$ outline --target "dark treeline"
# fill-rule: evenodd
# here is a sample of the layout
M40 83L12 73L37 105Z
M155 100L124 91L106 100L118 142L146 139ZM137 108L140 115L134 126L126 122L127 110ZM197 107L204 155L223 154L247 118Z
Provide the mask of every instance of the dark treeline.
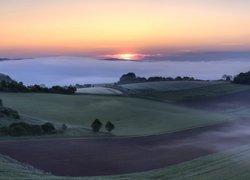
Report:
M192 81L197 80L192 77L190 77L184 76L186 77L181 77L179 76L175 78L171 77L166 77L156 76L147 78L143 77L139 77L135 75L136 74L131 72L123 75L122 75L118 83L119 84L137 83L142 82L149 82L166 81Z
M2 100L0 98L0 121L3 117L3 119L7 119L9 122L11 118L12 119L19 122L15 122L10 124L9 125L0 123L0 136L25 136L42 135L51 134L62 133L67 130L67 127L64 123L60 129L56 129L53 123L47 122L43 124L39 125L35 124L30 124L25 122L21 122L21 120L20 116L18 112L10 108L4 107L3 104Z
M250 84L250 71L249 71L245 73L241 73L235 76L233 80L233 83L240 84Z
M50 88L46 87L44 87L37 85L30 86L26 86L21 82L17 82L13 80L11 81L7 81L4 80L0 81L0 91L7 92L27 92L44 93L48 93L65 94L73 94L76 92L76 88L72 86L64 87L58 86L54 86Z
M13 123L8 126L1 126L0 129L0 135L18 136L31 136L38 135L55 134L61 132L61 131L56 130L56 129L53 124L48 122L41 125L33 125L23 122L19 122L17 123Z

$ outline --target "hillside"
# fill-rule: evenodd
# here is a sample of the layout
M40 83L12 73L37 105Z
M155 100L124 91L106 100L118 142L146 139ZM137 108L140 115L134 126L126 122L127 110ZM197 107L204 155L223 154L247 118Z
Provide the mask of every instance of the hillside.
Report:
M2 101L0 98L0 126L4 125L2 126L9 125L11 123L16 121L20 119L20 117L17 111L14 110L10 108L5 107L2 105Z
M0 81L4 81L2 80L7 81L12 81L12 79L7 75L0 73Z
M131 92L137 93L144 92L151 92L155 91L158 92L175 91L180 90L191 89L196 88L209 86L219 84L225 84L225 82L221 81L160 81L158 82L150 82L136 83L121 85L120 86L127 90Z
M199 158L194 160L171 166L170 167L138 173L126 174L113 176L93 177L60 177L51 175L26 164L23 164L7 156L0 155L0 179L7 179L12 180L21 179L34 180L32 179L49 180L108 180L112 179L117 180L140 179L138 180L149 179L171 179L175 180L204 179L208 180L221 179L231 179L235 180L248 179L250 178L249 168L250 152L250 146L246 145L218 153Z
M170 132L183 129L221 122L229 119L227 116L218 114L210 113L207 116L207 113L203 111L197 111L192 109L180 107L174 105L153 101L143 99L117 96L106 96L84 95L62 95L56 94L16 93L0 93L0 98L2 98L7 106L17 110L22 114L27 115L52 122L57 122L81 126L86 128L90 128L90 124L97 118L101 120L104 123L110 121L115 124L115 130L111 132L116 135L143 135L156 134L166 132Z
M78 88L76 92L76 93L83 94L93 94L108 95L122 95L122 92L118 90L112 88L104 87L91 87L87 88Z
M233 94L238 92L242 92L248 90L250 90L250 86L231 83L226 81L187 81L189 82L181 81L174 81L170 82L158 82L130 84L119 86L124 91L131 96L164 102L174 102L186 100L193 100L212 97L217 97L229 94Z

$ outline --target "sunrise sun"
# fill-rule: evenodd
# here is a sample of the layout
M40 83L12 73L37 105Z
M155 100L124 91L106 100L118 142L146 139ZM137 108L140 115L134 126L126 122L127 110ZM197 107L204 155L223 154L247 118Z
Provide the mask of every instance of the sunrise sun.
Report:
M136 54L119 54L119 57L122 58L120 59L131 60L136 57Z

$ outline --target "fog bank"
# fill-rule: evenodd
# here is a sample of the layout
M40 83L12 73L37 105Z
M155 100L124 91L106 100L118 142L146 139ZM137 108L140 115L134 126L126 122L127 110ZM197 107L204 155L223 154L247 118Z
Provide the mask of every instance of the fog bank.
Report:
M70 57L53 57L49 58L41 58L29 59L14 61L6 61L0 62L0 72L10 75L15 80L24 82L26 85L35 84L44 84L49 86L57 84L60 85L66 85L80 83L80 84L91 83L109 83L116 82L122 74L129 72L134 72L138 75L147 77L152 76L170 76L174 77L179 76L190 76L201 79L212 80L221 78L223 74L229 74L234 75L240 72L250 70L250 61L240 60L229 61L225 60L216 61L184 61L186 62L178 61L144 61L140 62L128 61L107 61L90 58Z

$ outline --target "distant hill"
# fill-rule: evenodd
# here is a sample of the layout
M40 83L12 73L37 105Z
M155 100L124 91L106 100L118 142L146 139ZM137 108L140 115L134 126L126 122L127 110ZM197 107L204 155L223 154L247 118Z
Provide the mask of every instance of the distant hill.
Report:
M0 81L4 81L2 80L7 81L12 81L12 79L7 75L0 73Z
M5 61L18 60L31 59L33 58L6 58L0 57L0 63L1 61Z
M0 61L4 61L9 60L11 59L5 58L0 58Z

